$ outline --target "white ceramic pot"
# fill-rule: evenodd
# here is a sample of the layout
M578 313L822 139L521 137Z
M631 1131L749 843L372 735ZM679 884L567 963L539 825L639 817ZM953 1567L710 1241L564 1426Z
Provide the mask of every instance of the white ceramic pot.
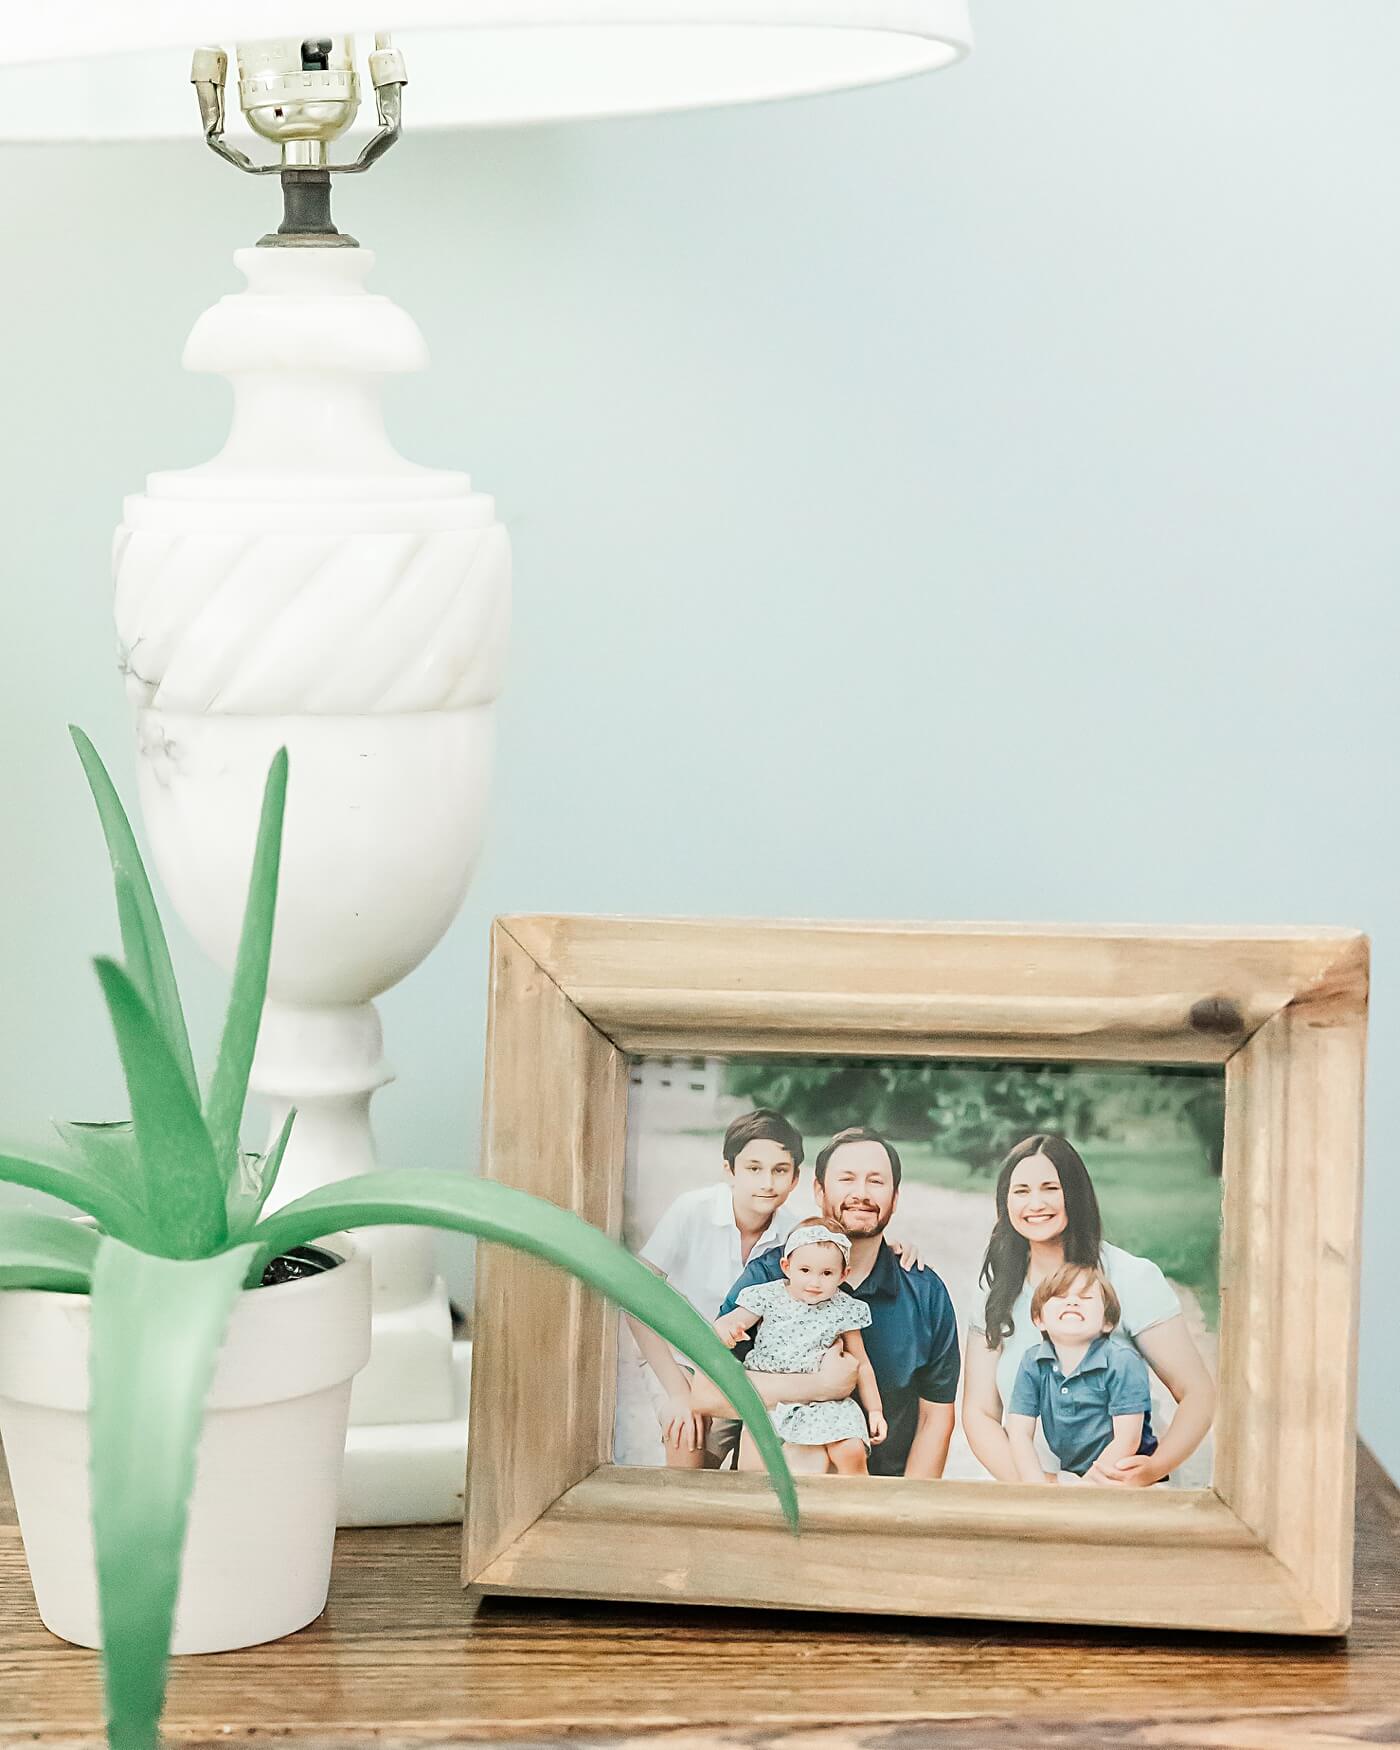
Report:
M224 1651L277 1639L307 1625L321 1613L327 1596L352 1377L369 1357L371 1279L367 1257L343 1234L316 1243L343 1261L321 1274L243 1293L234 1311L208 1400L199 1451L173 1642L176 1654ZM17 1289L0 1293L0 1427L38 1610L51 1633L84 1647L101 1645L90 1519L88 1407L89 1298L81 1295Z

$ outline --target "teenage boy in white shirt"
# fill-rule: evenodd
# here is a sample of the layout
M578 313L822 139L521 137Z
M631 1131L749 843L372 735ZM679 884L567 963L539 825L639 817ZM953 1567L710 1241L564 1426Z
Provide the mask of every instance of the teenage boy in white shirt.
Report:
M797 1184L803 1157L802 1136L786 1118L772 1109L760 1109L733 1120L722 1141L723 1178L717 1183L681 1194L667 1209L639 1253L645 1263L684 1295L709 1322L714 1320L726 1295L751 1258L771 1248L781 1248L799 1216L783 1207ZM660 1424L667 1466L675 1468L717 1468L737 1447L742 1425L736 1418L707 1417L694 1409L691 1399L692 1371L661 1337L631 1318L629 1324L648 1366L647 1381Z

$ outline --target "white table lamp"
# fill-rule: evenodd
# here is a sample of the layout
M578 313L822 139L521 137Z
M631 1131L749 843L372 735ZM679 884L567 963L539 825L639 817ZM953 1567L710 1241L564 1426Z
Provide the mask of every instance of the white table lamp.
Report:
M510 546L489 499L463 475L409 463L388 444L378 404L381 377L426 365L424 342L409 315L364 287L374 258L334 226L330 198L334 175L369 168L403 128L511 125L809 94L932 70L970 49L965 0L382 0L335 0L329 20L286 0L133 0L119 6L52 0L10 20L0 39L0 140L206 139L235 166L282 181L281 227L234 257L248 284L200 316L185 348L185 366L230 377L236 402L226 447L202 466L154 475L127 503L114 554L120 659L136 714L141 799L152 850L174 904L207 951L227 968L233 959L263 777L273 750L287 744L292 762L277 935L254 1085L271 1101L276 1126L291 1103L300 1111L277 1190L282 1201L374 1165L369 1100L388 1078L373 999L403 979L436 944L460 908L481 844L508 617ZM464 1363L426 1233L403 1229L368 1236L375 1276L374 1353L355 1386L342 1523L390 1523L457 1519L465 1448ZM351 33L365 32L366 81Z

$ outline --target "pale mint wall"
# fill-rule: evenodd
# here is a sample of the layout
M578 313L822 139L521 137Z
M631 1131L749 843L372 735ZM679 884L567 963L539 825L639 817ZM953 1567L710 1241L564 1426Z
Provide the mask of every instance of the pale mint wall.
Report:
M925 82L777 108L486 137L412 140L339 199L341 221L380 253L374 284L412 309L431 343L434 373L392 391L392 430L415 457L469 467L515 531L519 602L491 849L463 918L435 958L382 1006L402 1079L378 1107L391 1159L468 1163L479 1095L486 920L504 909L1357 924L1374 933L1376 958L1362 1416L1365 1434L1400 1472L1394 1308L1400 895L1394 801L1399 561L1400 11L1388 0L1137 0L982 1L974 60ZM271 192L189 148L3 153L5 675L0 793L4 1003L0 1114L22 1131L50 1112L114 1112L117 1079L86 955L115 941L96 832L62 725L80 718L130 779L126 722L108 634L108 530L147 469L198 461L218 446L227 394L177 366L185 330L234 279L228 253L267 227ZM207 1035L221 987L183 942L192 997Z

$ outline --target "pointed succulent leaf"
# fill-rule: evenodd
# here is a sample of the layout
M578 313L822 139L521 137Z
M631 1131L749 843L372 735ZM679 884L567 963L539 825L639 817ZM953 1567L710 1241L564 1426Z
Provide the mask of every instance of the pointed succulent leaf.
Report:
M294 1123L297 1116L297 1108L290 1107L271 1149L263 1158L258 1197L258 1215L262 1211L277 1182Z
M90 1409L92 1522L99 1592L109 1745L115 1750L156 1750L199 1436L217 1357L254 1248L242 1246L208 1259L180 1260L157 1257L104 1238L93 1271L91 1296Z
M207 1121L221 1171L227 1184L237 1176L240 1154L239 1131L266 992L278 882L289 757L284 747L274 757L267 776L241 934L224 1029L206 1106Z
M92 1122L56 1120L53 1126L62 1139L99 1182L115 1189L135 1208L141 1208L142 1189L141 1170L134 1130L130 1121Z
M238 1170L226 1185L224 1194L228 1244L238 1243L246 1238L257 1218L257 1204L264 1158L251 1151L240 1150Z
M252 1230L276 1182L297 1111L293 1107L288 1113L271 1148L264 1156L242 1154L240 1171L228 1190L226 1201L230 1244L245 1239Z
M137 987L153 1013L192 1096L198 1100L198 1088L185 1020L166 938L148 877L130 822L111 778L91 741L82 730L70 724L70 732L94 798L112 866L124 955Z
M92 1217L106 1232L129 1238L136 1236L142 1227L141 1216L119 1191L96 1177L89 1168L66 1162L44 1162L22 1157L0 1154L0 1181L53 1196Z
M319 1188L267 1217L253 1232L261 1244L255 1269L287 1249L342 1229L398 1224L431 1226L492 1240L555 1264L612 1300L686 1354L726 1396L758 1444L790 1524L797 1527L796 1491L770 1418L748 1376L703 1317L677 1291L609 1237L574 1214L513 1187L430 1169L371 1173Z
M0 1216L0 1289L35 1288L83 1293L89 1289L93 1264L98 1250L99 1234L92 1228L63 1217L27 1211L12 1211Z
M208 1256L225 1244L227 1236L224 1189L204 1122L162 1034L125 971L110 960L99 958L95 964L113 1023L130 1100L141 1171L146 1220L142 1243L166 1257L189 1258Z
M155 978L149 941L146 935L135 888L132 882L123 870L117 869L112 874L125 968L146 1005L155 1012Z

